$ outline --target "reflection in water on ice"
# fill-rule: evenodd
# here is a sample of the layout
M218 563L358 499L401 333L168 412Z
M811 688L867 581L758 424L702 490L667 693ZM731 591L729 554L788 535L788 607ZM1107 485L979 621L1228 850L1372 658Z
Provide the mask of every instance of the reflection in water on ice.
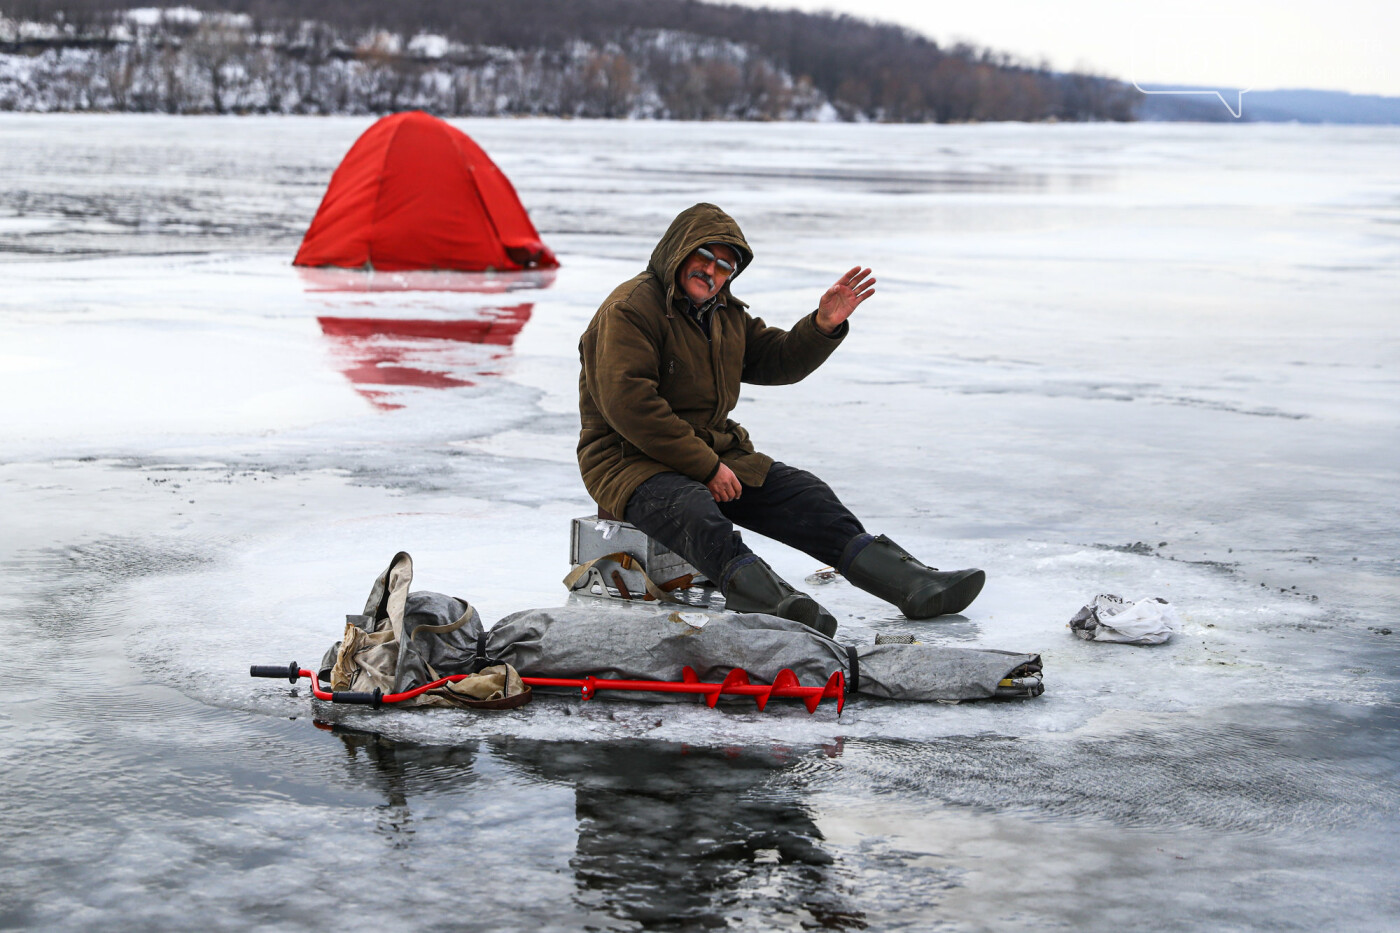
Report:
M509 357L514 340L530 316L534 304L524 303L512 306L479 309L477 318L452 320L317 317L323 333L335 343L337 355L350 361L342 370L360 392L381 410L403 408L386 392L364 387L369 386L402 386L432 388L468 387L475 383L460 374L482 377L499 376L498 362ZM461 343L483 348L477 352L463 347Z
M389 392L368 386L395 386L442 389L473 386L476 378L500 376L498 362L510 357L510 349L533 311L533 301L508 306L473 308L469 318L419 319L405 317L317 316L323 334L332 340L338 357L348 362L341 369L360 393L383 411L405 407ZM442 293L496 294L549 288L555 282L556 268L502 273L443 271L378 272L326 267L297 269L309 294ZM492 348L474 352L461 344ZM406 314L415 313L419 308L404 308ZM445 313L460 314L460 310L443 309Z
M514 782L493 781L483 788L479 764L484 756L493 768L504 765L517 780L567 787L574 795L571 821L551 827L559 844L574 836L569 864L575 888L573 900L579 911L653 929L719 929L736 922L772 929L786 917L803 916L823 929L865 929L867 924L849 889L850 876L827 849L804 790L811 762L840 758L840 743L812 748L754 747L709 748L654 741L557 742L502 736L444 747L416 744L327 723L317 723L344 742L347 771L353 780L384 795L375 828L394 847L412 847L417 807L428 809L445 797L467 804L474 795L510 794ZM482 868L497 873L520 855L519 846L508 844L496 851L479 852Z

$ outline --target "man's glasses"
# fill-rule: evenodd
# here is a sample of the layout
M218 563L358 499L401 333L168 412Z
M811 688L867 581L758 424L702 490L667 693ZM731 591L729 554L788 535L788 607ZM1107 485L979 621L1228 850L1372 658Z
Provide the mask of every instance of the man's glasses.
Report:
M718 258L710 249L702 246L697 248L696 252L701 258L707 262L713 262L720 271L726 274L734 273L735 265L726 260Z

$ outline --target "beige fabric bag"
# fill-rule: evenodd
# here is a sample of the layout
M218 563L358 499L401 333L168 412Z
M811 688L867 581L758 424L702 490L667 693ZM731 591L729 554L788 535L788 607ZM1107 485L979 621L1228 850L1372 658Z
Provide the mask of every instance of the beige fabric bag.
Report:
M328 676L332 691L380 692L387 694L409 691L442 677L432 661L452 660L448 674L463 673L461 662L464 654L469 661L474 647L464 640L463 628L480 631L479 615L465 600L434 594L410 594L413 574L412 558L405 552L398 552L373 585L362 616L348 616L343 639L326 654L330 661ZM484 709L517 708L530 700L530 689L509 664L493 664L455 681L394 705L403 706L439 706Z

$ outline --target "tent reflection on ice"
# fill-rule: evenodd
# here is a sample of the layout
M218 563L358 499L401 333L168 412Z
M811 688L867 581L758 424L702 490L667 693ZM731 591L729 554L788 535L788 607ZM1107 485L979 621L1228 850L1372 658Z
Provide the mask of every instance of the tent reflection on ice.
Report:
M383 117L359 137L337 168L294 261L294 265L346 267L390 271L422 270L505 271L557 267L557 259L541 240L508 178L470 137L441 120L419 110Z
M348 616L342 639L329 648L316 671L290 665L253 667L253 676L310 679L317 699L346 703L508 708L528 701L531 687L575 687L588 699L601 689L697 694L712 707L722 694L752 697L762 709L770 698L799 698L813 712L824 697L836 699L838 710L849 695L928 702L1039 696L1041 692L1041 658L1036 654L918 644L843 645L796 622L758 613L744 614L669 604L576 598L575 605L514 612L488 630L466 600L437 593L410 591L413 569L410 555L400 552L375 582L362 614Z

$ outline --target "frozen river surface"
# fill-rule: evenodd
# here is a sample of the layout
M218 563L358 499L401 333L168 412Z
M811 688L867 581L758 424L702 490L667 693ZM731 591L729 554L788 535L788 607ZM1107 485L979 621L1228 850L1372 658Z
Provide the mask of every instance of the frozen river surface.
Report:
M563 268L535 280L301 274L288 264L330 173L366 120L0 116L0 540L4 702L0 707L0 928L67 930L290 929L1154 929L1385 930L1397 928L1400 625L1400 131L1234 126L761 126L509 121L461 123L509 173ZM849 265L872 264L882 284L837 355L800 386L749 389L737 413L765 452L819 471L867 523L939 566L984 566L990 583L963 620L914 625L842 581L818 590L854 643L884 631L916 632L923 641L1041 652L1048 689L1034 702L948 706L853 701L842 715L774 702L767 710L548 698L501 715L322 710L284 684L247 678L247 664L318 659L395 550L414 554L420 587L467 597L489 623L517 609L562 603L569 519L590 510L575 467L577 339L602 295L641 267L671 215L701 199L734 213L758 254L735 288L768 322L790 326ZM1182 611L1184 631L1157 649L1082 643L1064 623L1099 592L1167 598ZM807 557L769 543L760 548L789 580L818 569Z

